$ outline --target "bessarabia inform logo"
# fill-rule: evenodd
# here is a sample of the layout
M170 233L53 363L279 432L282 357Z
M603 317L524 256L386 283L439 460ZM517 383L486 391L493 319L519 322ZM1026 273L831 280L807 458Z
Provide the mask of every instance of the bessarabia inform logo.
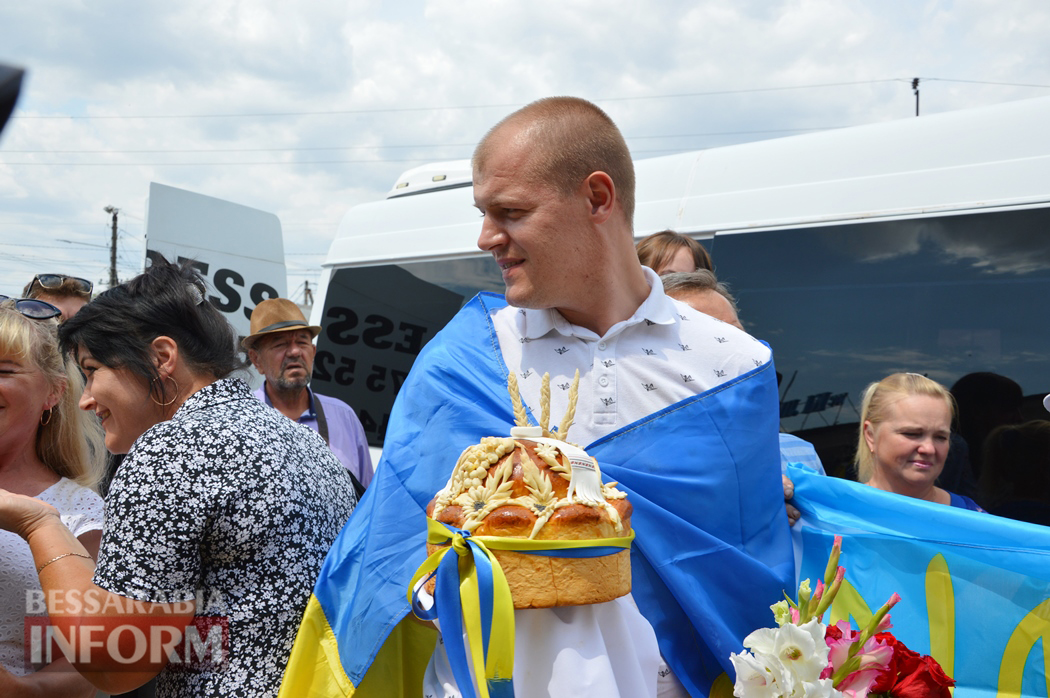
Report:
M26 613L24 627L25 662L27 670L41 667L61 658L80 664L105 664L114 669L135 669L145 661L155 665L167 658L169 667L195 671L219 671L226 667L230 644L228 615L195 615L187 626L173 619L172 614L186 614L195 608L199 612L225 608L220 594L198 591L194 602L173 600L167 614L158 612L152 603L100 594L93 590L44 593L40 590L27 590L26 595Z

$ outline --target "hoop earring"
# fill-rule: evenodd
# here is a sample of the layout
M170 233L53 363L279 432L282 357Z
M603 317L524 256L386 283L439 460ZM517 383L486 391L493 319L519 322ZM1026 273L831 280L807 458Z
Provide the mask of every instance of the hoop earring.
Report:
M155 398L153 389L157 379L155 377L151 383L150 398L159 406L165 407L169 406L175 402L181 389L176 380L170 375L161 377L161 380L170 379L175 386L175 395L167 402L161 402ZM163 390L160 390L161 394L163 394Z
M40 420L40 425L45 426L50 423L52 417L53 409L55 408L48 408L46 411L46 419L44 419L44 413L42 412Z

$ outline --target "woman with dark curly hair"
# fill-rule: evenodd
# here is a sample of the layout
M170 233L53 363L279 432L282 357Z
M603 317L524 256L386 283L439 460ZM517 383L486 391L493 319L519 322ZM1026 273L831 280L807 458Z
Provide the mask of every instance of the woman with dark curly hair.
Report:
M0 492L0 525L29 541L47 599L83 599L82 604L58 603L50 612L52 623L69 636L93 638L94 644L81 645L71 663L95 685L108 692L127 691L157 676L157 693L163 696L275 696L300 619L326 552L357 502L348 474L316 433L301 427L255 399L246 384L230 375L239 368L233 329L206 299L204 282L190 266L156 262L143 274L102 294L61 327L62 346L75 356L87 379L80 406L98 415L110 452L127 453L107 496L105 526L97 566L50 508L31 498Z

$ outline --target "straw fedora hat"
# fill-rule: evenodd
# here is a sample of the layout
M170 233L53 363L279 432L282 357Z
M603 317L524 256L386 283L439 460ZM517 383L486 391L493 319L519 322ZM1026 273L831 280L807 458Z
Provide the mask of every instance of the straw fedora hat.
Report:
M250 349L259 337L271 333L302 329L310 331L312 337L316 337L321 330L321 326L313 326L309 325L299 307L291 300L276 298L266 300L258 304L253 311L250 318L250 334L243 339L241 343L245 349Z

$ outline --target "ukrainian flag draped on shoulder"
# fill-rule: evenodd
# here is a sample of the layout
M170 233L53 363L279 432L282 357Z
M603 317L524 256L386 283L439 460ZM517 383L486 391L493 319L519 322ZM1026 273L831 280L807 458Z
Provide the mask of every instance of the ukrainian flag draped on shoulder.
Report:
M894 635L917 653L930 654L955 681L954 698L983 698L989 696L1049 696L1047 667L1050 663L1050 528L892 494L849 481L818 476L805 468L790 466L788 474L795 482L795 500L803 516L793 530L802 579L822 577L835 534L844 536L840 563L846 570L846 581L831 609L830 622L849 617L857 628L895 592L903 598L891 611Z
M705 393L676 404L602 438L586 450L599 461L605 480L616 480L634 505L632 524L637 536L632 552L633 594L638 606L655 628L662 653L692 695L704 695L749 631L768 624L769 607L793 581L794 565L784 511L777 440L778 411L775 375L771 362ZM515 422L506 388L507 375L489 313L505 305L502 297L483 293L469 302L420 354L394 405L380 466L362 502L329 552L301 627L282 686L281 696L420 697L422 672L432 652L437 633L411 620L405 591L415 571L425 558L426 504L445 483L461 451L486 436L504 435Z

